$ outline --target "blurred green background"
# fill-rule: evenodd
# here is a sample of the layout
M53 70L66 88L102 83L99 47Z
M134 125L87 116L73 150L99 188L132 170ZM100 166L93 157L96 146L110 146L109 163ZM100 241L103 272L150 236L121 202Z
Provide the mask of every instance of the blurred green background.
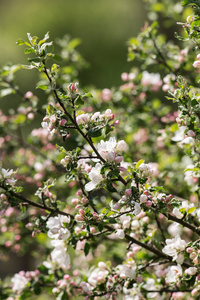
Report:
M50 31L50 39L53 40L57 37L62 37L66 34L70 34L72 38L78 37L83 41L79 49L83 57L89 62L90 67L81 73L80 81L81 85L85 85L92 84L99 88L115 86L121 83L120 74L124 71L129 70L130 66L127 62L127 47L126 43L129 38L137 35L144 22L145 17L144 4L141 0L102 0L98 1L90 0L36 0L32 1L20 0L14 0L4 1L0 0L0 27L1 47L0 66L6 62L17 63L26 63L27 58L24 54L24 48L16 45L16 41L20 38L27 39L26 33L28 32L42 38L47 31ZM22 74L21 84L24 89L28 86L31 90L33 80L34 72L25 72L27 76Z

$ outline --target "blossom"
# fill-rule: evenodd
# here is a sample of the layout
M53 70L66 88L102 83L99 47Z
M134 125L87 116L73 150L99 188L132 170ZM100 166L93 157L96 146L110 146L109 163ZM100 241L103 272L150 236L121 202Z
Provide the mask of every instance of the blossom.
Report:
M29 281L24 275L18 273L16 274L15 274L13 278L11 280L12 284L13 282L12 290L15 292L21 292L25 287Z
M102 139L98 145L97 144L97 149L101 156L101 153L106 151L107 152L113 152L115 147L117 143L115 137L110 137L108 141L103 141Z
M175 136L174 136L170 139L175 142L179 142L183 140L185 135L185 132L187 128L186 126L180 126L182 127L178 127L180 128L176 131Z
M90 119L90 118L89 114L81 114L80 116L79 114L76 118L76 121L78 125L86 124L89 123Z
M70 261L70 257L68 253L66 252L67 250L63 241L61 240L52 240L51 243L54 248L52 252L51 251L51 256L52 262L59 265L59 267L64 268L64 269L69 267Z
M85 187L86 191L90 191L96 188L97 185L101 182L103 178L101 174L100 173L102 165L99 163L97 163L92 169L89 173L89 177L91 180L90 182L85 185Z
M49 229L48 234L48 235L50 238L59 239L65 239L69 238L70 234L70 231L66 228L64 228L64 223L68 223L70 222L70 218L66 216L60 215L59 215L55 217L50 217L47 222L46 224Z
M111 90L107 88L106 88L102 90L101 97L103 101L109 101L111 99L112 93L111 95Z
M176 282L178 278L182 276L182 269L180 265L176 265L178 266L171 266L166 276L166 280L168 283L175 282Z
M189 268L185 270L185 272L186 274L191 276L196 274L197 272L197 268L195 267L189 267Z
M181 240L180 236L178 235L176 235L176 237L172 239L167 239L166 241L166 245L163 249L162 251L166 254L173 257L173 260L175 260L181 264L183 263L183 260L184 258L182 254L180 254L180 252L185 250L187 244L186 244L185 240Z
M106 280L106 278L108 274L108 270L104 269L101 269L97 268L93 270L93 271L88 278L88 283L93 286L95 287L98 284L104 283Z
M155 280L152 278L148 278L147 281L143 286L147 291L150 290L156 290L157 288L157 286L155 286ZM158 292L150 292L152 293L148 293L147 296L149 298L155 299L158 294L156 293Z
M135 278L135 269L137 268L133 267L130 267L124 264L122 265L118 265L116 268L116 273L118 273L120 277L124 279L127 278L131 278L131 279Z
M116 236L120 239L124 239L125 235L124 230L122 229L117 229L115 235L116 233Z
M119 140L116 146L116 150L122 152L128 151L127 150L128 148L126 142L124 140L120 140L120 142Z
M155 90L159 90L157 89L162 85L162 81L160 77L160 74L158 73L150 73L146 71L145 70L142 74L142 77L141 82L143 86L153 86L154 91Z

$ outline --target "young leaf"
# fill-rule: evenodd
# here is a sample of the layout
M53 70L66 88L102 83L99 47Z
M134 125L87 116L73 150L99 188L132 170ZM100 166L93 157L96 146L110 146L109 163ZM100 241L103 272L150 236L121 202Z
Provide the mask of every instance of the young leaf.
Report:
M85 256L87 256L90 250L90 244L89 243L85 243L84 250Z
M48 87L44 85L39 85L35 88L39 89L46 90Z

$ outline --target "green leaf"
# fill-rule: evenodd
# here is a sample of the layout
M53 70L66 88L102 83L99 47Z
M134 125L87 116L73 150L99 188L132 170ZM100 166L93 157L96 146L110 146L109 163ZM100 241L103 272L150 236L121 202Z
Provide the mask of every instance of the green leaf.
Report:
M193 172L198 171L199 171L199 168L195 167L196 168L188 168L184 170L184 172L191 171L195 171Z
M24 51L25 54L27 54L35 52L36 51L32 48L26 48Z
M107 210L105 207L102 211L102 214L104 214L108 211Z
M38 89L46 90L48 87L44 85L39 85L35 88Z
M85 243L84 250L85 256L87 256L90 250L90 244L89 243Z
M38 44L39 46L43 43L46 42L47 39L49 39L49 32L47 32L42 40L40 40Z
M37 67L33 65L32 65L21 65L22 68L27 69L33 69Z
M137 170L141 164L144 163L144 160L142 159L138 161L136 165Z
M114 218L110 217L108 217L107 221L108 219L109 223L114 224L118 223L117 222Z
M98 137L102 135L102 128L96 127L92 128L91 127L88 131L88 136L91 137Z
M32 59L28 58L28 60L29 62L34 63L38 63L42 62L42 58L41 57L37 57Z
M102 232L104 227L102 223L99 223L98 226L99 231Z
M48 105L46 109L47 113L47 114L52 115L50 114L54 114L54 107L52 105Z
M18 45L28 45L26 46L31 47L31 45L27 42L22 39L17 39L19 40L15 43Z
M51 68L51 72L55 72L58 71L59 67L59 65L55 64L53 64Z
M196 5L200 7L200 1L198 0L182 0L181 3L183 6L188 5L192 4L190 5Z
M112 211L111 211L107 214L107 218L108 217L112 215L116 213Z
M117 190L113 187L112 182L111 180L107 180L107 188L109 192L117 192Z
M84 94L83 93L82 97L92 98L93 97L91 93L89 92Z
M190 207L187 213L187 214L191 214L192 212L196 210L196 207L191 207L191 209Z

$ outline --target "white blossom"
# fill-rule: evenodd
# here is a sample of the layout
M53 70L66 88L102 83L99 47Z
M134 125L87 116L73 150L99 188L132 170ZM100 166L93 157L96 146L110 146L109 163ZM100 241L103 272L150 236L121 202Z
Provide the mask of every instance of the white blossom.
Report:
M175 136L170 139L175 142L179 142L183 140L185 135L186 134L184 134L187 128L186 126L183 126L179 127L179 129L175 132Z
M119 140L121 141L118 141L116 148L117 151L123 152L127 151L128 147L125 141L123 140Z
M166 245L163 249L162 251L166 254L173 257L173 260L179 261L180 264L182 264L183 260L183 256L180 252L185 250L187 243L186 244L185 240L181 240L181 239L179 235L176 235L176 237L172 239L167 239L166 241Z
M124 230L122 229L117 229L115 235L116 233L116 236L120 239L124 239L125 235Z
M85 185L85 189L86 191L90 191L96 188L97 185L101 182L103 178L101 174L100 173L102 166L100 163L97 163L92 169L89 173L89 177L91 180L90 182Z
M70 231L66 228L64 227L64 223L68 223L70 222L70 218L66 216L60 215L59 215L55 217L50 217L47 222L46 224L49 229L48 234L48 235L50 238L59 239L65 239L69 238L70 234Z
M13 283L12 290L15 292L21 292L26 286L29 281L25 276L21 275L18 273L17 274L16 273L12 279L11 278L12 285Z
M171 266L166 276L166 281L170 283L173 282L175 282L179 279L178 278L182 276L182 269L180 265L176 265L178 266Z
M126 265L127 264L122 264L124 265L118 265L116 268L116 273L119 274L120 277L124 279L127 278L131 278L131 279L135 278L135 270L136 268L132 266L131 267Z
M58 264L59 267L64 268L64 269L69 267L70 261L70 257L68 253L67 252L67 248L65 246L64 242L61 240L52 240L51 243L54 248L52 252L51 253L51 258L53 263Z
M191 276L196 274L197 272L197 268L195 267L189 267L189 268L185 270L185 272L186 274Z
M76 121L78 125L86 124L89 123L90 119L90 118L89 114L81 114L80 116L79 114L76 118Z

